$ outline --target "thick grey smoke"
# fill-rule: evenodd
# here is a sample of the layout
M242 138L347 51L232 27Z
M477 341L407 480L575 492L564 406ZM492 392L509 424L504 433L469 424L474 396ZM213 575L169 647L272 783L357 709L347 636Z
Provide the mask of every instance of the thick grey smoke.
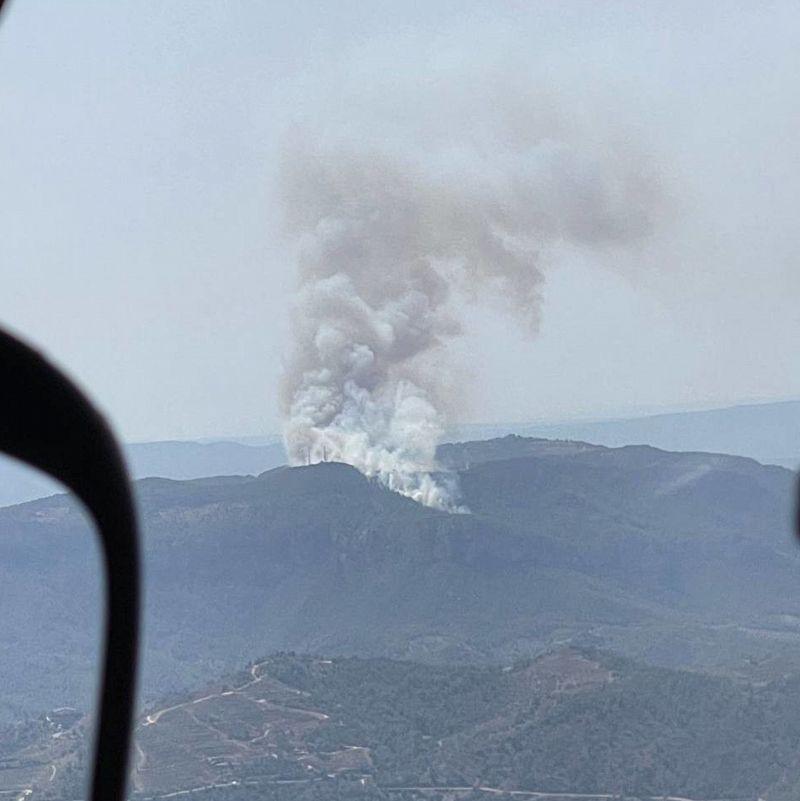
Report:
M544 267L554 247L567 245L600 251L637 241L650 231L658 205L656 181L626 149L576 135L563 126L558 138L524 128L525 115L514 115L514 137L471 138L458 128L422 148L332 143L327 137L308 137L288 148L282 176L288 228L296 243L300 286L293 317L293 345L284 376L285 442L292 465L330 460L348 463L391 489L432 507L458 510L457 484L437 469L436 450L445 428L447 403L460 392L440 367L447 344L460 336L462 305L490 297L499 302L534 334L540 319Z

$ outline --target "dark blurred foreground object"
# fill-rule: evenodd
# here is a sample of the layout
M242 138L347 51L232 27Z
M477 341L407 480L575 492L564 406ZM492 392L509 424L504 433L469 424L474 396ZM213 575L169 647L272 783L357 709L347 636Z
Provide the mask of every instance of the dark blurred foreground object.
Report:
M106 578L105 647L91 801L122 801L125 792L135 690L139 610L139 556L137 528L130 486L119 447L104 419L76 387L38 353L0 329L0 450L49 474L71 489L83 502L98 526Z

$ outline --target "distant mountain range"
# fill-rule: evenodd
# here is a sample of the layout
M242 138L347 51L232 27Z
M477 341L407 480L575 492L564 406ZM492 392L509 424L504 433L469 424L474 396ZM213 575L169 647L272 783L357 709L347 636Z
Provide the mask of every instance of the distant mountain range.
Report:
M285 453L281 442L253 445L227 441L212 442L165 441L129 444L125 449L131 474L134 478L157 477L188 479L222 475L255 475L285 463ZM57 484L44 476L18 463L3 458L0 462L0 507L44 497L64 491Z
M299 468L278 468L258 476L190 480L145 479L137 483L146 558L145 699L194 685L231 669L257 654L282 649L342 655L386 656L435 662L490 663L534 654L560 643L602 647L665 666L697 668L755 679L774 678L800 665L800 555L789 529L793 473L740 457L670 453L647 447L606 448L587 444L512 437L444 446L441 459L459 470L464 501L472 513L451 515L422 507L369 481L346 465L329 463ZM7 718L64 704L86 708L93 683L99 609L99 576L92 536L77 506L65 495L0 510L0 658L6 672L0 714Z
M725 408L708 411L686 412L617 420L579 421L559 423L474 424L455 426L448 431L447 441L486 439L511 434L554 439L569 439L616 447L627 445L649 445L667 450L724 453L749 457L766 464L774 464L794 469L800 466L800 400ZM256 475L285 463L285 453L279 438L251 437L233 441L171 441L136 443L125 447L133 478L157 477L187 479L223 475ZM40 475L17 464L0 459L0 507L43 497L60 491L57 485Z
M800 400L744 405L710 410L682 412L621 419L564 422L555 424L533 423L459 426L450 433L450 439L482 439L514 433L526 436L586 441L611 447L644 444L672 451L697 451L738 455L753 458L765 464L773 464L795 469L800 466Z

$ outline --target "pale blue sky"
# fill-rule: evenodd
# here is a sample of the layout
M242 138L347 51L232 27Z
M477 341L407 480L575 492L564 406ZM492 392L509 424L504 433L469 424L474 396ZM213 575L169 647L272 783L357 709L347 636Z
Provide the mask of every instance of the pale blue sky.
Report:
M598 269L584 257L565 255L548 276L542 335L530 341L489 308L469 312L469 337L453 351L464 363L465 419L488 421L615 413L644 408L705 405L800 395L800 316L794 307L800 291L800 158L796 149L800 136L800 14L792 3L297 2L169 2L14 0L0 30L0 321L23 332L82 380L128 440L270 433L280 428L275 389L286 344L286 311L293 284L292 256L281 238L274 179L288 124L329 114L358 128L373 123L375 93L391 97L376 126L403 112L403 98L445 64L445 75L514 63L528 82L569 104L598 108L638 139L664 178L671 218L650 245L613 269Z

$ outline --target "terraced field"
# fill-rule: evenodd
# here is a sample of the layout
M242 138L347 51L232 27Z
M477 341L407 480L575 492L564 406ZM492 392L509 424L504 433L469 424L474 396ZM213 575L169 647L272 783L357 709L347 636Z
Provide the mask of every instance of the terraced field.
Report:
M6 730L0 743L0 799L23 799L29 797L36 791L36 797L53 797L65 773L74 773L79 767L85 742L85 730L83 718L72 709L59 709L42 716L38 719Z
M368 749L350 746L324 753L312 753L301 744L330 717L326 714L309 707L304 693L268 676L265 661L251 666L235 686L218 690L149 712L137 729L135 769L133 775L133 788L144 797L168 797L171 793L189 788L234 786L240 781L297 781L319 776L335 775L344 771L368 771L371 766ZM319 660L320 664L332 664L327 660Z

